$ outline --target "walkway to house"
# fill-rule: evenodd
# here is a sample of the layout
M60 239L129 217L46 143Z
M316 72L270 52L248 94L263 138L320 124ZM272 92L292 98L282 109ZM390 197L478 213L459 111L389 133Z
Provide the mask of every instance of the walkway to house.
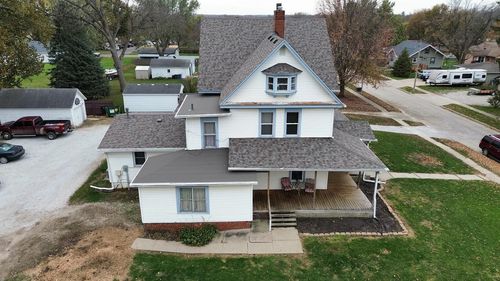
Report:
M132 249L143 251L150 251L185 254L199 254L244 255L248 254L255 255L296 254L303 254L302 246L297 229L293 228L278 228L268 232L250 232L250 230L230 231L224 231L209 244L202 247L193 247L184 245L180 242L172 241L156 240L141 238L136 239L132 245Z
M328 176L328 188L323 190L316 190L315 199L313 193L305 193L302 189L300 193L295 190L290 191L276 190L270 190L271 209L274 211L295 211L298 216L319 216L326 213L330 217L346 216L361 217L370 217L372 213L372 205L365 195L357 186L353 179L346 173L330 172ZM267 190L258 190L254 192L254 212L268 212L267 199Z

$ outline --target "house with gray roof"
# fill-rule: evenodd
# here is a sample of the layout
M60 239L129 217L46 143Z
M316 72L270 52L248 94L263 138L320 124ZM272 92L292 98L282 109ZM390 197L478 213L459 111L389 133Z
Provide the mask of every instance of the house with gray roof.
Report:
M50 61L49 53L47 48L42 42L38 41L30 41L29 44L29 46L35 50L38 55L40 59L43 63L49 63Z
M445 58L445 54L437 48L430 44L423 41L417 40L405 40L397 45L390 48L387 55L388 57L388 63L391 68L402 53L406 48L414 66L419 66L424 69L438 69L442 68Z
M150 62L150 66L151 78L171 78L182 79L192 75L193 71L192 60L176 58L177 59L163 58L158 59L152 59Z
M346 106L337 98L338 86L325 20L316 16L285 16L285 12L279 4L273 16L204 16L201 22L199 93L187 94L173 114L159 123L170 122L177 125L166 126L157 124L154 117L147 120L135 130L124 129L127 125L112 124L99 149L107 152L114 149L123 150L122 141L127 142L127 158L139 152L133 177L128 176L126 184L139 190L142 221L146 229L173 230L183 226L211 223L222 229L250 228L255 214L267 218L269 228L295 225L295 217L376 217L376 197L368 199L358 186L365 180L365 172L373 175L375 180L370 182L374 195L378 192L379 173L388 169L366 144L377 140L367 122L351 121L338 111ZM158 150L159 138L165 138L162 149L174 150L149 156L139 153L150 149ZM131 114L116 122L135 122ZM141 133L144 126L153 128L151 132ZM182 143L177 129L183 132ZM147 140L148 136L156 140L151 143ZM298 204L299 198L307 204ZM131 169L127 165L123 171Z
M130 112L173 112L178 107L181 93L182 93L184 88L183 84L178 83L176 84L151 84L147 83L145 84L127 84L127 85L123 92L124 108Z

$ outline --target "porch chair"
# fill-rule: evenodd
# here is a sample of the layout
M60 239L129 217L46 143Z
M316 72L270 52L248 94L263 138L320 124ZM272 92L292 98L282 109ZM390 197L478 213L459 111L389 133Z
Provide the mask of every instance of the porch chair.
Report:
M310 178L307 178L305 181L305 187L304 191L307 193L314 193L315 191L315 183L314 179Z
M284 177L282 178L281 179L281 185L283 190L286 191L291 191L292 189L291 181L289 177Z

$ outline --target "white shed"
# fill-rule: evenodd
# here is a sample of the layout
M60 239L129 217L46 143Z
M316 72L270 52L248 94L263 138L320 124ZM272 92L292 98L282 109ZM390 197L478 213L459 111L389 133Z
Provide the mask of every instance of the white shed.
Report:
M128 84L123 93L124 107L130 111L128 112L173 112L177 107L179 103L179 97L184 88L182 84Z
M41 116L43 119L70 120L73 127L81 126L87 118L85 103L86 98L77 88L69 89L60 88L32 89L26 89L16 88L14 89L2 89L0 92L0 122L14 121L25 116Z
M148 80L150 77L150 66L146 66L138 65L135 69L135 78L138 80Z
M162 58L160 59L152 59L150 63L151 71L151 76L154 80L154 78L178 78L182 79L192 75L192 64L191 60Z

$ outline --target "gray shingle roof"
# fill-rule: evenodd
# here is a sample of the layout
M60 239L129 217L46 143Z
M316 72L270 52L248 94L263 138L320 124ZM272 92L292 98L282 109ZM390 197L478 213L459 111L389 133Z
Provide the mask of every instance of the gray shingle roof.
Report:
M500 67L498 63L491 63L483 62L485 63L481 63L463 64L457 66L463 67L469 69L482 69L486 70L488 74L496 74L500 73Z
M211 115L228 114L230 110L226 109L221 109L219 105L219 95L208 95L192 94L188 94L182 103L175 116L181 118L183 117L197 115L195 116L204 115Z
M229 169L234 170L311 170L334 171L381 171L387 169L380 159L358 138L349 135L339 130L334 130L334 138L248 138L230 139L229 148Z
M294 67L286 63L279 63L262 71L263 73L268 74L277 74L275 75L284 74L293 74L302 72L301 70Z
M393 50L394 50L397 56L400 56L404 49L406 48L410 56L427 47L430 46L434 48L436 48L426 42L417 40L406 40L402 42L395 46L393 46Z
M149 58L139 58L134 60L134 64L137 66L149 66L150 64L151 59Z
M35 49L38 54L48 54L48 51L44 44L39 41L30 41L29 44L29 46Z
M192 64L190 60L180 59L151 59L150 64L151 68L160 67L188 67Z
M200 78L198 86L200 92L215 92L220 93L232 77L255 51L260 44L274 31L274 16L205 16L202 20L200 42ZM325 20L316 16L286 16L286 22L285 39L298 53L313 70L326 84L332 90L337 89L336 73L333 61Z
M139 114L135 113L128 116L124 114L116 116L102 140L98 148L100 149L119 150L124 150L137 148L141 149L184 148L186 147L185 132L185 120L175 119L173 113L155 114Z
M350 135L358 138L364 141L375 141L376 139L375 135L374 135L369 123L366 121L352 121L346 120L348 121L334 120L334 128L339 130Z
M339 110L334 110L334 118L335 122L338 121L349 121L349 119Z
M78 89L74 88L70 89L57 88L34 89L12 88L8 88L0 90L0 108L72 108Z
M178 184L201 183L236 183L234 182L256 183L256 173L250 172L232 172L228 171L228 149L208 149L206 150L186 150L168 153L151 157L145 163L132 183L132 185L139 186L142 184L168 183L173 185Z
M125 88L123 93L124 95L131 94L179 94L182 92L183 84L127 84L126 88Z

